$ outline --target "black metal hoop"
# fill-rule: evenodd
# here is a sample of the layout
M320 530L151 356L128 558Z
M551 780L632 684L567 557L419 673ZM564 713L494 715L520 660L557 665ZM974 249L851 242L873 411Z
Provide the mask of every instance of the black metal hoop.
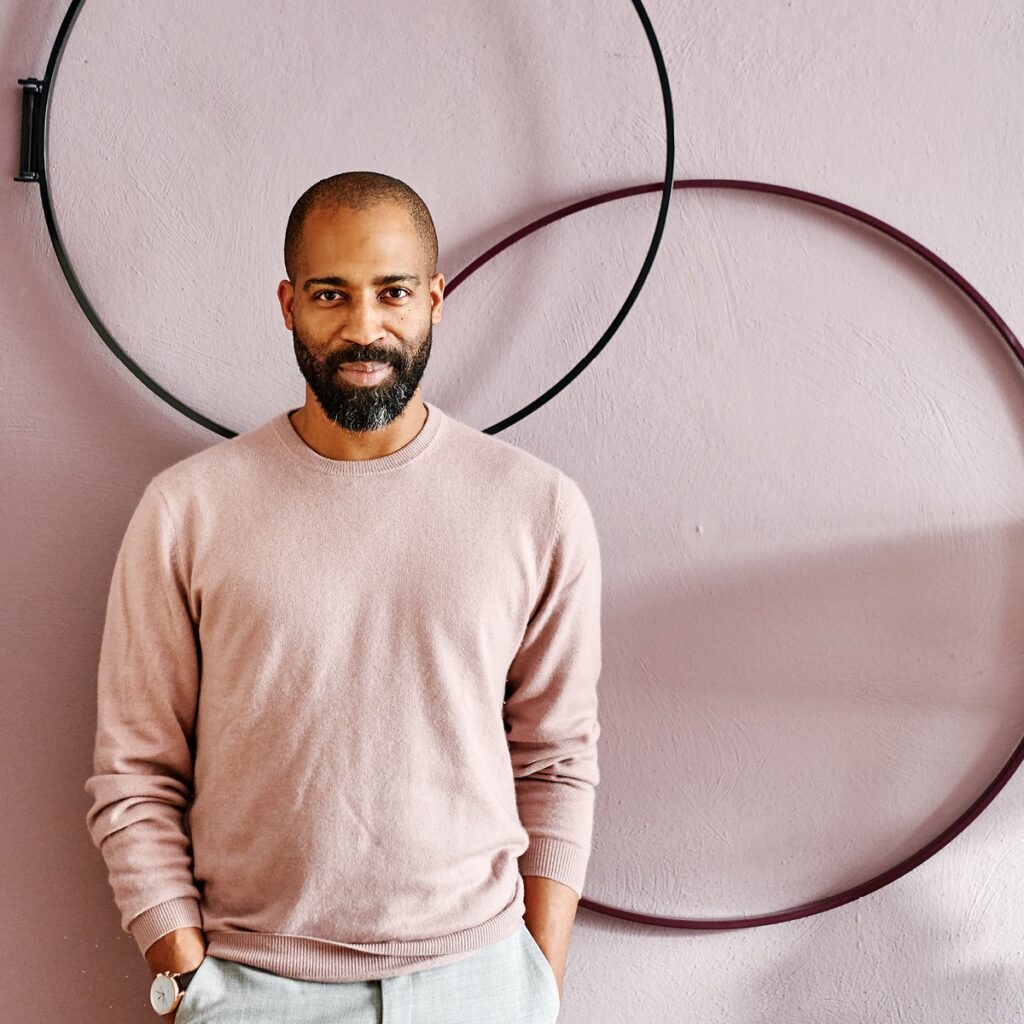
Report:
M48 181L48 155L49 97L66 43L85 0L73 0L57 33L44 80L18 79L24 88L22 117L21 172L15 181L38 181L49 235L62 269L76 299L102 340L118 359L147 387L164 401L195 422L226 438L235 437L237 432L223 426L184 403L147 374L114 339L91 304L73 269L56 224ZM485 430L492 434L502 431L548 402L582 372L610 340L629 312L645 282L662 239L673 189L675 144L672 97L669 79L658 39L641 0L630 0L642 24L657 68L664 107L666 135L666 166L660 207L654 233L641 269L622 306L609 326L590 351L567 373L546 391L521 409Z

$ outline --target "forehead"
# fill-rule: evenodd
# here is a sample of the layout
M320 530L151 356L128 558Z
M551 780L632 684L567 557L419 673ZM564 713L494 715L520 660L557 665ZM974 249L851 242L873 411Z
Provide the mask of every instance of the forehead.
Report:
M413 220L402 207L391 204L379 204L362 209L347 207L318 207L309 212L303 226L302 248L305 267L310 273L324 272L341 263L365 265L367 269L389 270L400 263L407 268L413 259L418 267L421 254L420 240Z

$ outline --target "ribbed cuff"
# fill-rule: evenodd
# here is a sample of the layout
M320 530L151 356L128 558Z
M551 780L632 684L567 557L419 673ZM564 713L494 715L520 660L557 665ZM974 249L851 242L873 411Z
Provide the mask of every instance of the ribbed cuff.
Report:
M572 843L542 835L531 836L530 846L518 859L520 875L537 875L551 878L572 888L581 897L589 859L589 852Z
M130 922L128 927L144 956L151 945L164 935L179 928L195 927L202 928L202 919L197 899L189 897L178 897L164 902L138 915Z

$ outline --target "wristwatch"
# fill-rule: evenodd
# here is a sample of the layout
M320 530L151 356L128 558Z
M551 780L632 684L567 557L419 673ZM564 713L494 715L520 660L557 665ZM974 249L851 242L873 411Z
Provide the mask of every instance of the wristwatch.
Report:
M158 973L153 980L150 991L150 999L153 1009L160 1015L167 1015L176 1009L189 983L200 967L188 971L175 973L167 971Z

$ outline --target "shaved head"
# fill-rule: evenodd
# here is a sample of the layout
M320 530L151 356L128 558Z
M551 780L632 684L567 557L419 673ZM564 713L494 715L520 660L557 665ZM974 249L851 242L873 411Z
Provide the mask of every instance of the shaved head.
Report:
M424 201L410 186L398 179L381 173L369 171L351 171L337 174L319 181L306 190L297 200L290 213L285 234L284 255L287 277L294 285L301 259L303 228L308 214L315 209L330 209L345 207L361 210L378 204L392 204L406 211L414 224L421 244L423 262L428 275L436 274L438 257L438 243L433 219Z

